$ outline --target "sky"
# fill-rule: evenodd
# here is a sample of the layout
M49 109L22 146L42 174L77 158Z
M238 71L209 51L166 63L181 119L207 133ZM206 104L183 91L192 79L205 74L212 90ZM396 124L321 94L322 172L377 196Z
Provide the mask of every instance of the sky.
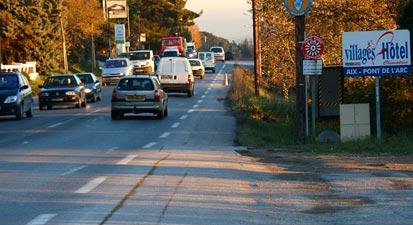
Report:
M252 19L248 11L251 7L247 2L247 0L187 0L186 8L196 12L203 10L203 14L199 18L195 20L196 24L200 27L201 31L206 31L227 39L231 41L233 40L239 42L245 38L252 38Z

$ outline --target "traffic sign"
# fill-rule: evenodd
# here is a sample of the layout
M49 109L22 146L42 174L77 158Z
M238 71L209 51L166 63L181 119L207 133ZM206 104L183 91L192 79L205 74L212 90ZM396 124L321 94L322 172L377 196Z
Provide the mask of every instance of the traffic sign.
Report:
M309 76L320 75L322 74L322 70L323 66L322 60L303 60L303 72L304 76Z
M285 0L284 5L286 9L291 15L296 16L302 16L309 12L312 6L313 2L313 0Z
M301 48L301 50L303 54L306 59L319 59L323 53L324 49L324 43L322 39L316 36L309 36L311 37L307 37L303 42Z

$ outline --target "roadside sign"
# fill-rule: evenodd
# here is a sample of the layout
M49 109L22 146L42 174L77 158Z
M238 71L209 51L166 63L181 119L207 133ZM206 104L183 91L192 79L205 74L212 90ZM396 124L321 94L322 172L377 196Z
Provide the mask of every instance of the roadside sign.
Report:
M322 74L322 70L323 66L322 60L303 60L303 73L305 76L309 76L320 75Z
M316 36L309 36L311 37L307 37L302 44L301 50L303 54L306 59L319 59L323 53L324 49L324 41L320 38Z
M125 42L125 25L123 24L115 24L115 43L118 44L124 44Z
M127 1L125 0L107 0L107 10L109 18L110 19L127 18L128 16L127 10L128 12L127 5Z
M284 5L284 6L289 13L294 16L302 16L309 12L312 6L313 2L313 0L285 0Z
M146 33L141 33L140 36L139 41L142 42L146 42Z
M411 72L411 58L410 35L409 30L393 30L389 31L378 31L356 32L343 32L342 49L342 53L344 72L344 76L351 77L374 76L382 76L409 75Z

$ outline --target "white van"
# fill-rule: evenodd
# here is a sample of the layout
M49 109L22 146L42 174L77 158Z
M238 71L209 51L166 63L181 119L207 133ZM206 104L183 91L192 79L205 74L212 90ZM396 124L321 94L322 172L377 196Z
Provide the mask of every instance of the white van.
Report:
M225 52L223 47L217 46L212 46L210 49L211 52L214 52L214 56L216 61L220 61L225 62Z
M194 94L194 78L191 66L187 58L181 57L165 57L160 60L156 75L160 81L163 90L167 92L174 92L187 93L188 97L192 97Z
M205 70L212 70L213 73L215 73L215 60L214 53L212 52L198 52L198 59L202 60L203 64L204 64Z
M153 74L155 71L154 59L154 55L152 50L138 50L136 51L131 51L128 53L128 57L131 62L133 66L133 73L136 74Z

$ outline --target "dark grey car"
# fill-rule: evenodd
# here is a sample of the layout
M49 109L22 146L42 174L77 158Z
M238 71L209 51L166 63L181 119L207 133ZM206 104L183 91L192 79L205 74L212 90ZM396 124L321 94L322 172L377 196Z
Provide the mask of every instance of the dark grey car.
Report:
M33 93L29 83L25 76L18 72L0 72L0 116L7 115L15 115L17 119L22 119L25 115L28 117L33 117Z
M76 73L75 75L82 81L85 86L85 91L88 102L90 101L93 102L100 101L102 96L101 91L102 93L102 89L101 84L99 80L93 73Z
M132 113L136 114L143 113L151 113L157 115L158 119L162 119L168 115L168 96L161 88L158 78L154 76L144 75L140 76L128 76L120 79L112 94L111 111L111 115L112 119L122 119L126 113Z

